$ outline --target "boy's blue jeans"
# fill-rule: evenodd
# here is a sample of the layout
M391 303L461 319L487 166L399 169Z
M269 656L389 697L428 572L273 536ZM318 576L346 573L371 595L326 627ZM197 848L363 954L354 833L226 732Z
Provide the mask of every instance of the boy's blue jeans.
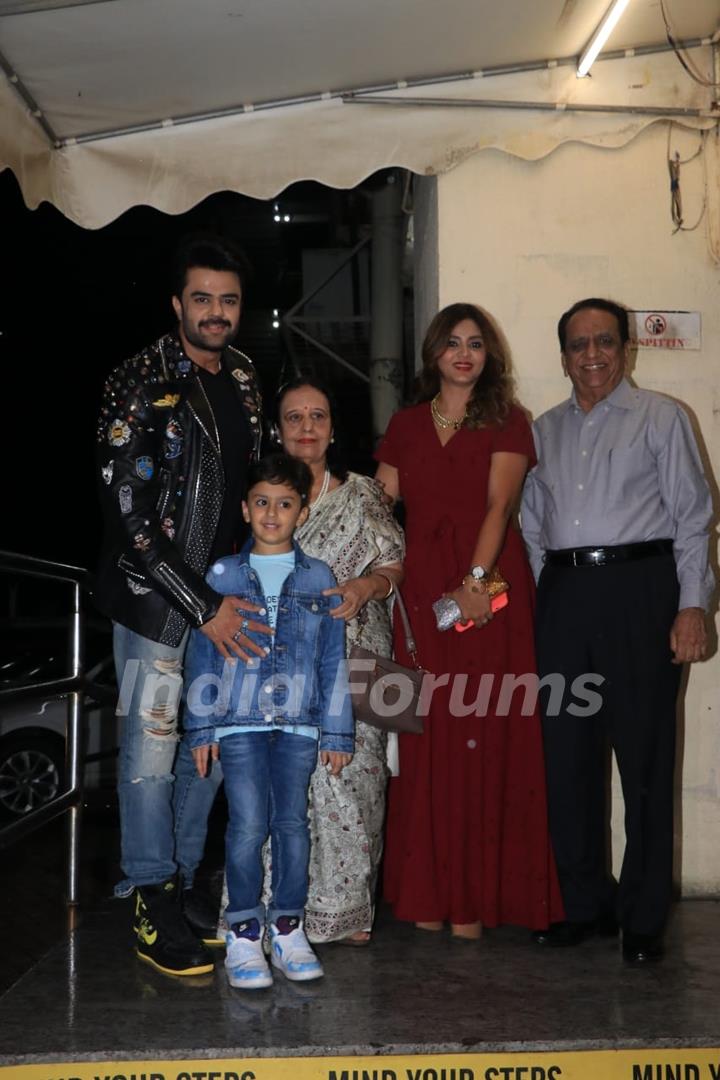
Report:
M272 844L272 891L266 920L274 923L282 915L303 917L307 898L310 843L307 813L309 782L318 760L318 742L310 737L275 730L266 732L235 733L219 741L229 815L226 837L226 869L229 899L225 917L229 925L255 918L264 926L267 915L261 901L263 878L262 847L269 834Z

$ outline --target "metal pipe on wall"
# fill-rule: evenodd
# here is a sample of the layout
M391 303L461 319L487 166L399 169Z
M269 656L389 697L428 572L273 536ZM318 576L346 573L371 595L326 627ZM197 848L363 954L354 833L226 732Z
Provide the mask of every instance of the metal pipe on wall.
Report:
M371 299L370 362L370 390L374 439L378 439L384 434L391 416L401 406L402 386L402 356L403 310L402 263L403 221L401 184L397 172L391 172L372 196Z
M349 95L343 98L344 104L371 105L402 107L466 108L548 111L552 112L605 113L667 117L708 119L717 122L718 116L714 110L708 109L660 106L636 106L582 103L568 104L560 102L454 98L414 97L391 97L379 95L357 97Z

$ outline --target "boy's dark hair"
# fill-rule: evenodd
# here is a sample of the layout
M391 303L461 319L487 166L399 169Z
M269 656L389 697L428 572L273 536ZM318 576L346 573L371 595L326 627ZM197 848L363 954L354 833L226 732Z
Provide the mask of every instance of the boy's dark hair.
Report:
M604 298L588 298L577 302L561 316L558 325L558 334L561 350L565 350L565 339L567 326L571 318L581 310L590 309L602 310L613 315L616 319L621 340L623 346L629 339L629 322L627 309L615 302Z
M266 455L258 461L251 464L248 470L247 487L248 492L258 483L263 482L287 485L299 495L303 506L307 504L312 484L312 474L308 466L304 462L280 452Z
M227 271L237 274L242 289L250 275L250 264L242 251L232 240L207 232L200 232L187 235L180 240L175 255L171 277L172 295L180 298L187 281L188 270L199 267L216 271Z

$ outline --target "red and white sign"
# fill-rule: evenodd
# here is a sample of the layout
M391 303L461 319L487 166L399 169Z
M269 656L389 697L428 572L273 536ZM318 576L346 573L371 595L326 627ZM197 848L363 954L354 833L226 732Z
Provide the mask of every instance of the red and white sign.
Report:
M701 316L699 312L679 311L629 311L630 329L630 345L640 348L656 348L695 351L702 349L701 326Z

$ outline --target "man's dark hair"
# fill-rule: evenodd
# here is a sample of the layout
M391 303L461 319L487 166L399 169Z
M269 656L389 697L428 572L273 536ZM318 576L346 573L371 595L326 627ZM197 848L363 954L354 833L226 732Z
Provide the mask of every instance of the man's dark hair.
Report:
M183 237L179 243L175 255L171 279L172 295L180 298L187 281L188 270L198 267L218 271L227 271L237 274L242 288L250 275L250 266L244 253L232 240L210 233L195 233Z
M303 505L307 504L312 484L312 474L308 466L303 462L283 453L272 453L251 464L248 470L247 487L248 492L257 484L261 482L286 485L296 492L300 497Z
M600 298L589 298L577 302L561 316L558 325L558 334L561 350L565 351L565 339L567 324L574 315L582 310L591 308L605 311L611 314L616 318L621 339L623 346L629 339L629 325L627 308L613 301Z

